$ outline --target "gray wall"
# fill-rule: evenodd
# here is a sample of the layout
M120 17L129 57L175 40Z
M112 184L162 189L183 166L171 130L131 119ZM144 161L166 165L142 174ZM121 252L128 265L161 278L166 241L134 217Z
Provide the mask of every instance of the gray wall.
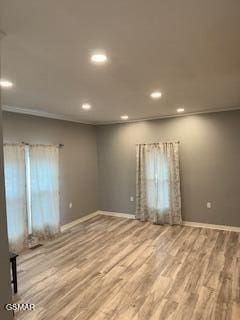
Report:
M61 143L65 145L60 150L60 219L62 225L68 223L85 215L93 212L97 210L97 157L96 134L96 130L94 126L86 125L70 122L12 113L3 112L3 134L4 142L20 142L25 141L31 143L56 144ZM70 210L69 206L70 201L73 205Z
M99 209L127 213L134 213L136 203L130 202L130 196L135 194L135 144L171 140L180 140L181 181L182 197L182 207L183 219L189 221L240 226L240 111L235 111L173 118L142 122L100 126L97 128L98 146ZM206 201L212 201L212 209L206 209Z
M98 210L104 210L128 213L135 213L135 202L130 202L130 195L135 196L135 143L141 143L154 142L160 140L180 140L181 179L183 216L183 220L227 225L240 226L240 111L235 111L182 117L125 124L106 125L97 127L68 122L4 112L4 141L9 142L17 142L26 141L34 143L61 143L65 145L61 151L61 181L61 223L64 224L72 221L88 213ZM206 209L206 201L212 201L212 209ZM71 200L73 207L69 210L68 205Z

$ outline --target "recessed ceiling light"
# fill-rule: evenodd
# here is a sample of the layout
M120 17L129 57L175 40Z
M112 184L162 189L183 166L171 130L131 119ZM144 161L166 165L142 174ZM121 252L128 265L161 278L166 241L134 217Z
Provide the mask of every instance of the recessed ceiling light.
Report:
M127 120L129 118L128 115L122 115L121 118L123 120Z
M82 104L82 109L87 110L91 109L91 105L89 104Z
M151 96L152 99L157 99L161 98L162 94L160 91L155 91L153 92L152 92L150 96Z
M95 53L97 54L93 54L91 57L91 61L94 63L99 64L103 64L107 62L107 56L103 53Z
M179 113L184 112L185 109L183 108L178 108L177 111Z
M4 88L11 88L13 85L13 83L7 80L3 79L1 79L0 82L0 86Z

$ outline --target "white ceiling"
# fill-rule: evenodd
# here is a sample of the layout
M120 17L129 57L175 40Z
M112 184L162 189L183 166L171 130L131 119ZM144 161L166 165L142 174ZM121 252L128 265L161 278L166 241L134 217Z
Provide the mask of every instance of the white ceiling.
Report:
M43 0L39 1L27 0L1 0L1 28L7 35L2 42L2 77L14 81L13 89L3 90L3 104L13 107L22 108L27 112L46 113L78 121L93 123L119 122L121 114L128 114L131 120L170 116L176 114L176 108L183 106L187 113L203 112L236 108L240 107L240 0L117 0ZM91 53L97 49L104 49L109 57L109 64L101 66L92 65L89 60ZM162 100L152 101L148 95L155 89L160 89L163 94ZM91 111L81 111L82 102L89 102L92 106Z

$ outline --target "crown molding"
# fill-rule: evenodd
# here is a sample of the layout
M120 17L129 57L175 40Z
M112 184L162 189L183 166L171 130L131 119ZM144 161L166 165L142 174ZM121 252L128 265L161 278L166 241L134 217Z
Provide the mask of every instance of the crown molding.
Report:
M240 106L238 107L233 107L207 110L203 111L191 112L186 112L181 114L177 114L161 116L150 117L137 119L119 120L115 121L103 122L95 122L91 124L98 126L105 125L119 124L132 123L133 123L145 121L158 120L172 118L184 117L197 115L213 113L226 112L228 112L240 110Z
M158 120L163 119L183 117L212 113L227 112L240 110L240 105L239 107L221 108L223 109L208 110L196 112L191 112L182 114L178 114L162 116L148 117L147 118L123 120L104 122L89 122L76 119L76 118L63 115L50 113L38 110L36 110L25 108L11 106L7 105L3 105L1 110L9 112L29 115L47 118L72 122L83 124L96 126L107 125L118 124L135 123L145 121Z
M4 111L21 114L29 115L47 118L52 119L61 120L66 121L79 123L89 125L93 125L92 123L83 121L75 118L63 115L55 114L42 111L38 110L29 109L16 107L12 106L4 105L2 107L3 112Z

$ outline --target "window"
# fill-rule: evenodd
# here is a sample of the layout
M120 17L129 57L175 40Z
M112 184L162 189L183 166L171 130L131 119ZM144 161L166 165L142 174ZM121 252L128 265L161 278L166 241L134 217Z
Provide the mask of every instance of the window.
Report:
M59 159L59 148L52 146L32 146L29 153L30 159L30 171L31 183L30 187L31 191L31 212L33 233L41 236L51 236L59 231Z
M28 231L28 235L31 236L32 234L32 224L31 205L31 184L30 167L30 163L29 146L27 145L26 144L24 148L25 154L25 172L26 178L25 176L26 182L26 195L27 209L27 213Z
M170 204L169 201L169 172L168 163L166 157L162 154L158 152L150 151L152 152L147 152L146 157L146 186L147 204L150 209L164 210L168 209Z
M21 145L4 145L4 165L5 187L6 200L7 218L8 235L10 246L13 250L17 251L25 246L26 239L27 235L27 227L25 187L25 172L24 151L24 147Z
M163 224L167 223L172 224L182 224L181 213L181 200L180 185L179 162L179 142L175 142L163 142L147 144L140 144L136 146L136 218L143 221L149 221L156 224Z
M59 232L59 151L57 146L33 145L27 145L18 144L14 145L4 145L4 165L7 213L9 242L12 249L18 251L28 244L28 239L35 235L38 239L43 238L47 238Z

